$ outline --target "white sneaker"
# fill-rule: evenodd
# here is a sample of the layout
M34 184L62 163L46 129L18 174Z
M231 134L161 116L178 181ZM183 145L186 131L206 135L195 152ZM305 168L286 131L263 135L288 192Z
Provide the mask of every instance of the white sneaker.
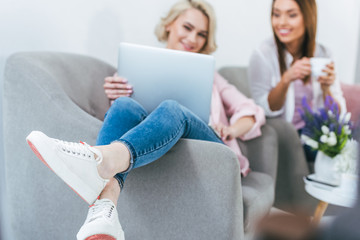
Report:
M84 224L80 229L77 235L77 240L123 240L125 239L123 231L118 218L118 214L115 206L111 200L107 199L101 199L96 201L94 205L90 207L87 217Z
M71 188L84 200L90 205L93 204L98 197L109 180L104 179L100 177L96 166L102 162L102 155L100 151L84 143L75 143L67 142L51 138L47 136L43 133L38 131L32 131L26 139L31 148L41 161L52 170ZM98 157L95 159L95 154Z

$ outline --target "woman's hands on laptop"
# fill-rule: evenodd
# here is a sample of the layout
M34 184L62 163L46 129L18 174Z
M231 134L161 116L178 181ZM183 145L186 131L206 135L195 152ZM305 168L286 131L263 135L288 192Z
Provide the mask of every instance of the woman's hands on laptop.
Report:
M126 78L118 76L115 72L114 76L110 76L105 78L104 80L105 82L103 86L104 86L105 93L110 100L112 101L118 98L119 97L127 97L131 96L133 92L133 88L128 82Z

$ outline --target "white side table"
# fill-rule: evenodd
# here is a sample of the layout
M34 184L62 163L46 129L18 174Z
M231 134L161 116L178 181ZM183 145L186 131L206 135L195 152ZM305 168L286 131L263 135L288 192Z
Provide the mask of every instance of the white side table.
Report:
M304 176L305 188L306 192L315 198L320 200L318 205L315 211L314 215L313 224L317 225L325 212L329 203L330 204L346 207L351 207L355 204L357 196L357 192L355 191L351 194L343 192L339 187L333 187L319 183L307 180ZM314 174L310 174L312 175L308 176L314 178Z

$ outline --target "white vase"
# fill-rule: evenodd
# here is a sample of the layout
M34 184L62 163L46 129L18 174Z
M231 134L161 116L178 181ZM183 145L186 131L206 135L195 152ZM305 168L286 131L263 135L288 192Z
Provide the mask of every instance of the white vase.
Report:
M358 176L354 174L347 173L343 173L342 175L341 173L341 183L340 188L341 192L347 195L349 195L356 196L357 190Z
M332 158L328 156L321 151L318 151L315 160L314 168L315 174L317 179L321 181L338 185L340 182L340 174L336 171L335 166L335 165L338 160L338 155Z

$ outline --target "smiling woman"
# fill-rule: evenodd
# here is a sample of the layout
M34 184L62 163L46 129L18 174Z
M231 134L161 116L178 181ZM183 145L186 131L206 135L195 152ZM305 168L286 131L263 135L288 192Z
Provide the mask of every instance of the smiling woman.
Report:
M285 65L283 46L285 45L286 49L294 56L297 58L301 58L303 56L312 57L314 54L315 42L317 23L317 9L315 1L277 0L273 2L271 19L274 35L276 42L279 55L280 70L282 74L286 71L286 63Z
M170 24L166 26L166 31L169 32L167 43L167 48L177 50L187 51L194 52L200 52L205 45L207 37L208 22L208 18L197 9L188 9L180 16L174 21Z
M341 90L340 85L335 73L335 63L332 62L322 69L323 75L317 77L312 76L310 58L316 57L331 58L329 50L321 44L316 43L317 17L317 6L315 0L273 0L272 7L271 22L274 37L264 42L259 48L255 50L251 58L249 68L249 76L252 95L256 102L263 107L267 116L272 117L280 117L293 124L300 133L305 124L296 108L301 108L301 101L304 96L310 101L313 107L317 108L324 105L324 101L327 96L331 96L337 103L342 112L346 112L345 101ZM313 162L316 153L305 147L306 156L308 161Z
M155 33L159 41L167 42L167 48L173 48L177 50L182 50L208 54L213 53L217 47L215 40L216 20L214 9L206 2L188 1L181 1L176 3L166 16L161 19L160 23L156 26ZM194 41L199 41L196 45L203 44L201 47L197 46L197 52L194 46ZM184 38L189 35L193 34L193 39L185 40Z

